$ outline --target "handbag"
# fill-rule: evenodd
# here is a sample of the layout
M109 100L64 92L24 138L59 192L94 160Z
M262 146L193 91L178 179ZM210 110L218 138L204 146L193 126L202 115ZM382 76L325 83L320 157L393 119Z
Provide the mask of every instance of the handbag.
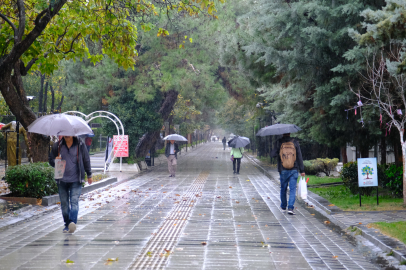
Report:
M232 161L234 161L234 156L232 155L230 159Z
M301 176L298 185L297 192L297 196L298 198L303 200L307 200L307 184L305 180L305 177Z

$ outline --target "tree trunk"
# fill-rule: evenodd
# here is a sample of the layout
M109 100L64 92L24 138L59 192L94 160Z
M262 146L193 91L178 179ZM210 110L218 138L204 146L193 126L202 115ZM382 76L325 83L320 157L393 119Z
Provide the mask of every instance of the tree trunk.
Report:
M30 133L30 141L31 151L33 158L33 162L48 162L49 149L50 139L48 136L46 136L34 133Z
M55 97L55 93L51 83L50 85L51 97L51 110L52 114L54 111Z
M385 136L381 136L380 151L381 155L381 159L380 164L386 165L387 161L386 156L386 148L387 148L386 144L386 140Z
M347 150L346 152L347 148L348 147L344 146L342 147L341 147L342 163L344 164L348 163Z
M41 72L40 74L40 87L38 95L38 111L40 114L43 110L43 106L42 108L43 102L43 92L45 80L45 74L44 76Z
M403 196L404 206L406 206L406 145L403 139L404 134L403 127L402 125L402 130L398 133L400 133L400 142L402 154L403 175Z
M395 158L395 164L398 166L402 165L403 163L402 147L398 140L394 140L393 143L394 152Z
M359 150L361 151L360 152L361 158L369 158L369 149L367 148L363 148Z
M48 88L49 82L47 81L45 85L44 98L43 111L46 115L47 111L47 98Z
M62 95L60 102L58 105L57 110L58 111L60 112L61 111L61 107L63 103L64 97L64 95Z
M140 140L135 151L135 157L145 157L149 150L155 147L155 145L160 138L160 130L157 131L149 132L145 134ZM169 90L171 91L166 92L164 96L165 97L161 106L159 112L162 116L163 122L167 121L174 106L176 102L178 96L178 92L174 90Z

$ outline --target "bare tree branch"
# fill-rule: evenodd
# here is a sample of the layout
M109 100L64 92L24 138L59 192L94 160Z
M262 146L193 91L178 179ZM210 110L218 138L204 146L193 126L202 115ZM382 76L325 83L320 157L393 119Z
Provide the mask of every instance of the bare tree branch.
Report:
M19 13L19 21L18 32L16 36L15 34L15 42L16 44L21 41L25 30L26 22L25 6L24 5L23 0L17 0L17 4Z
M3 14L0 13L0 17L8 23L12 28L14 32L14 35L16 38L17 34L17 29L15 25Z

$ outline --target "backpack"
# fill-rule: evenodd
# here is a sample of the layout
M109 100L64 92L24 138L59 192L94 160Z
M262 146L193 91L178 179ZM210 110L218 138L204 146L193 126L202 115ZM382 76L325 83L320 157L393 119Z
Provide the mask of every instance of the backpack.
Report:
M288 170L293 168L296 160L296 149L294 144L292 139L292 141L282 143L282 144L280 148L280 155L281 161L283 168L288 169Z

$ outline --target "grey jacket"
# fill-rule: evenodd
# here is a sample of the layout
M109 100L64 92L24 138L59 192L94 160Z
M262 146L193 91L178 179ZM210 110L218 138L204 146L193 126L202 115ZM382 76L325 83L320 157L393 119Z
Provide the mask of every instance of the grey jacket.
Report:
M165 150L165 156L168 157L170 156L170 147L171 143L169 142L167 142ZM177 154L179 151L178 145L175 141L174 145L174 149L176 152L175 151L175 156L177 159Z
M282 144L282 143L286 142L293 141L294 144L296 149L296 160L294 164L294 166L291 170L296 170L301 172L299 173L305 173L304 168L302 156L300 147L299 142L297 142L294 138L288 137L282 137L276 141L274 148L271 153L271 157L277 157L278 165L278 172L280 172L283 170L288 170L284 168L283 168L281 160L279 153L280 153L280 148Z
M78 138L74 138L74 143L78 144L79 150L78 156L79 162L79 167L77 168L79 177L78 180L80 183L84 182L85 176L85 171L86 173L88 178L92 177L90 158L89 154L85 145L81 140L76 139ZM49 164L53 167L55 167L55 159L58 155L58 148L60 143L62 147L66 147L66 144L64 139L63 139L59 142L54 144L51 151L49 155ZM58 183L61 179L55 179Z

